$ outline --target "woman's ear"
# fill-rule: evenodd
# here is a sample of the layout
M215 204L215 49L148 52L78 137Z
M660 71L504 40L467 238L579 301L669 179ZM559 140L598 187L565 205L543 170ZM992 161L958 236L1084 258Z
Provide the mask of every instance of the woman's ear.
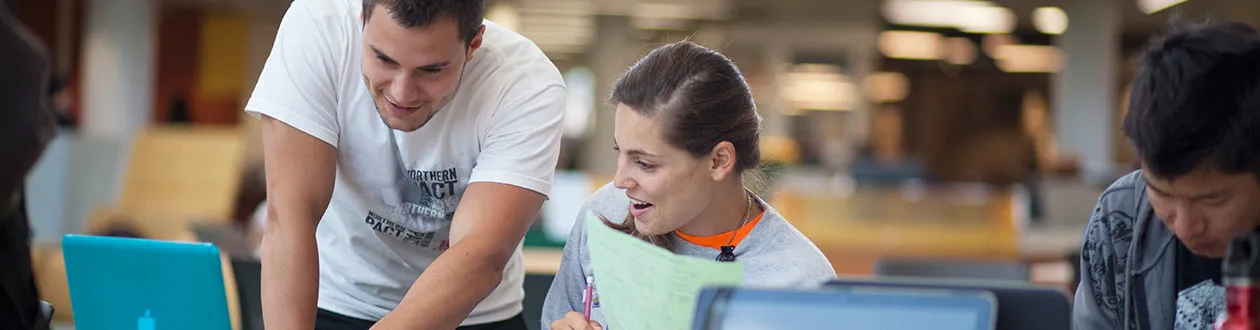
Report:
M709 157L711 161L710 176L715 181L722 181L735 172L737 157L736 151L732 143L726 141L722 141L715 146L711 152Z

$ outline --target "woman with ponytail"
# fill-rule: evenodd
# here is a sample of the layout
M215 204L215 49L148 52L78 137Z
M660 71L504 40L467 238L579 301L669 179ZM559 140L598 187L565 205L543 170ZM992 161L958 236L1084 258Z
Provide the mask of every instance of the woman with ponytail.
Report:
M685 41L659 47L635 64L615 83L610 100L615 106L614 148L618 151L618 164L613 182L598 190L585 204L580 214L595 213L608 226L679 254L720 261L743 261L745 285L767 287L801 287L817 285L835 276L832 266L819 249L789 223L777 211L751 190L744 176L753 176L761 157L758 150L761 124L749 86L734 63L716 51ZM589 257L587 241L585 221L578 220L566 243L562 263L545 301L542 327L553 329L600 329L603 318L597 303L592 306L589 322L584 315L584 291L593 277Z

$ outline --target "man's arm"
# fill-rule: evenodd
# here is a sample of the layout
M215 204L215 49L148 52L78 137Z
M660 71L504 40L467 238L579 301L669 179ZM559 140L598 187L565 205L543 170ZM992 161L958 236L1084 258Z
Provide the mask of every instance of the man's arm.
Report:
M546 196L530 190L506 184L485 182L474 182L469 185L454 216L451 232L452 245L425 270L397 308L377 323L373 329L455 329L466 317L502 280L505 265L514 252L536 216Z
M336 150L333 146L268 116L263 116L261 125L267 189L267 221L262 247L262 297L265 327L269 329L312 329L314 325L318 287L318 266L315 228L329 203L334 186Z

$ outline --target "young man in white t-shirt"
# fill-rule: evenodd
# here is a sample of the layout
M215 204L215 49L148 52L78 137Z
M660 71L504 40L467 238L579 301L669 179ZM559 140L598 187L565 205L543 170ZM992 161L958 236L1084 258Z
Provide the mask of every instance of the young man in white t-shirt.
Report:
M553 179L562 127L565 88L558 70L530 40L483 19L483 0L295 0L284 16L271 52L246 110L261 117L268 194L268 217L263 244L263 297L265 326L271 329L450 329L465 325L475 329L526 329L521 310L523 271L520 247L525 232L535 218Z

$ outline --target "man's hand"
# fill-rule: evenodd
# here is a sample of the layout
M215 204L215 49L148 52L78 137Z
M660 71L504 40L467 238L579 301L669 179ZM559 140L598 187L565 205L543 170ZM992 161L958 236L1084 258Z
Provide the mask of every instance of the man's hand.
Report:
M261 125L267 188L267 221L264 232L262 258L262 298L265 327L269 329L312 329L314 325L318 287L318 265L315 229L330 201L336 173L336 148L271 117L263 116Z
M583 314L572 311L568 313L561 319L554 321L550 326L550 330L602 330L602 325L595 321L588 321Z
M502 281L505 265L514 253L537 214L546 196L536 192L511 185L483 182L469 184L454 217L451 230L452 245L428 267L413 285L401 304L377 324L372 329L455 329L477 305Z

